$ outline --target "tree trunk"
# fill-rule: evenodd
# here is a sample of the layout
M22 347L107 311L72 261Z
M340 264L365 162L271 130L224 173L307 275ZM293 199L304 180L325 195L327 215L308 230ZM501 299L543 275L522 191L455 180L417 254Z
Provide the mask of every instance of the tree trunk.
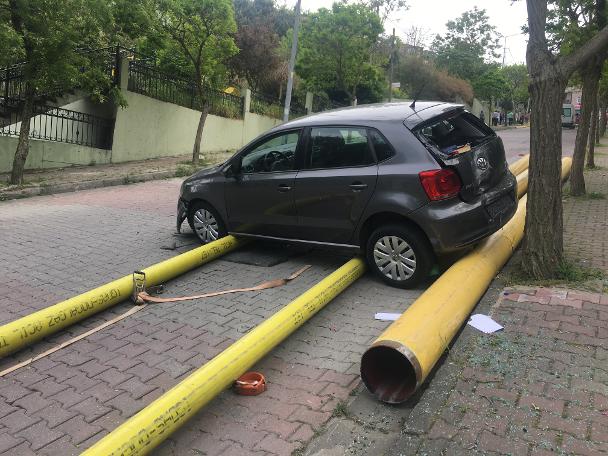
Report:
M596 100L597 103L596 108L596 114L597 118L595 131L595 143L597 146L600 142L600 125L599 127L600 121L601 107L600 103L599 90L598 88L598 96Z
M10 180L10 184L15 185L23 185L23 176L25 164L29 151L30 120L32 116L35 96L35 92L31 83L27 82L25 90L25 98L21 114L21 123L18 143L13 162Z
M200 116L193 149L192 163L195 167L199 165L200 152L200 148L204 126L208 115L209 114L210 106L208 101L203 101L203 109Z
M598 128L598 116L597 95L596 95L593 106L592 113L591 125L589 137L589 147L587 155L587 164L586 164L588 168L595 168L594 155L596 141L596 136Z
M563 260L563 226L561 172L562 143L561 120L563 97L566 85L573 73L595 62L598 55L603 55L608 47L608 28L603 26L597 27L600 31L577 49L567 55L556 56L549 50L546 36L547 18L549 14L548 0L526 0L529 37L526 54L527 67L530 79L529 90L532 105L531 112L529 183L528 187L527 208L521 266L523 271L538 279L546 279L554 276ZM597 0L597 5L603 14L604 0ZM591 92L597 94L597 90Z
M582 195L586 193L584 177L583 171L584 171L585 158L592 114L594 107L594 100L596 100L599 81L601 74L601 67L598 73L597 66L594 62L581 71L583 77L582 100L581 102L582 106L581 118L576 137L570 180L570 189L571 195L576 196Z
M561 117L563 97L566 82L550 73L530 82L531 110L529 181L525 235L522 252L522 270L534 278L548 278L553 276L562 261L563 251L561 165L562 146L561 137Z
M608 123L608 117L606 113L606 112L608 108L608 104L604 101L602 100L600 104L600 117L598 137L598 142L600 142L601 138L603 138L606 132L606 128Z

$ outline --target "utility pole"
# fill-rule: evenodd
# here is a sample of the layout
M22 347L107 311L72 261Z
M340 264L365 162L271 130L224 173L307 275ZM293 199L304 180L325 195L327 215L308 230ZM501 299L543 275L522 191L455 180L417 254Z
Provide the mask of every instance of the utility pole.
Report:
M508 35L502 35L504 41L503 42L503 49L502 68L506 67L505 66L505 62L507 46L507 38L509 38L521 35L524 33L522 32L523 33L519 33Z
M393 27L392 41L391 46L390 66L389 79L389 102L392 102L393 92L393 72L394 68L395 50L395 28Z
M288 79L286 91L283 119L284 122L288 121L289 117L293 84L293 78L298 42L298 36L300 21L300 16L301 0L298 0L295 9L295 20L293 34L293 39L288 69Z

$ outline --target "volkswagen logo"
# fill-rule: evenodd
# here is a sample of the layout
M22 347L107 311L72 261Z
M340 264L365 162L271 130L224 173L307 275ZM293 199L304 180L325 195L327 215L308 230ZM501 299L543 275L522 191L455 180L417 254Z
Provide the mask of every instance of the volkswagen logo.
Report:
M479 169L483 171L484 171L488 168L489 164L486 158L482 157L478 157L476 160L476 164Z

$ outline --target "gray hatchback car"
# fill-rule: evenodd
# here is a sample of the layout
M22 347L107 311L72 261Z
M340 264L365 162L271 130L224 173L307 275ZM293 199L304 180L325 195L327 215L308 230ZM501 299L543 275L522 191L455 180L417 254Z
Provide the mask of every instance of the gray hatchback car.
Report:
M435 262L435 255L460 249L497 231L514 215L517 206L516 181L507 166L502 140L491 129L460 105L436 102L417 102L370 105L325 112L291 121L276 127L249 143L225 163L198 172L183 182L178 203L178 231L185 218L202 243L210 242L229 233L238 236L305 243L362 250L372 271L389 285L406 288L416 285L428 275Z

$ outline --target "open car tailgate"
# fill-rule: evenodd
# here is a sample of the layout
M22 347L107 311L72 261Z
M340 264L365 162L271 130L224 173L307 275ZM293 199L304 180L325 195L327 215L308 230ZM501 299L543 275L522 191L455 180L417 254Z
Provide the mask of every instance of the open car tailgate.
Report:
M509 171L501 138L496 135L494 131L473 115L461 109L457 109L443 116L432 119L416 128L414 132L435 158L442 166L451 168L456 171L462 182L460 197L465 201L471 201L500 183Z

